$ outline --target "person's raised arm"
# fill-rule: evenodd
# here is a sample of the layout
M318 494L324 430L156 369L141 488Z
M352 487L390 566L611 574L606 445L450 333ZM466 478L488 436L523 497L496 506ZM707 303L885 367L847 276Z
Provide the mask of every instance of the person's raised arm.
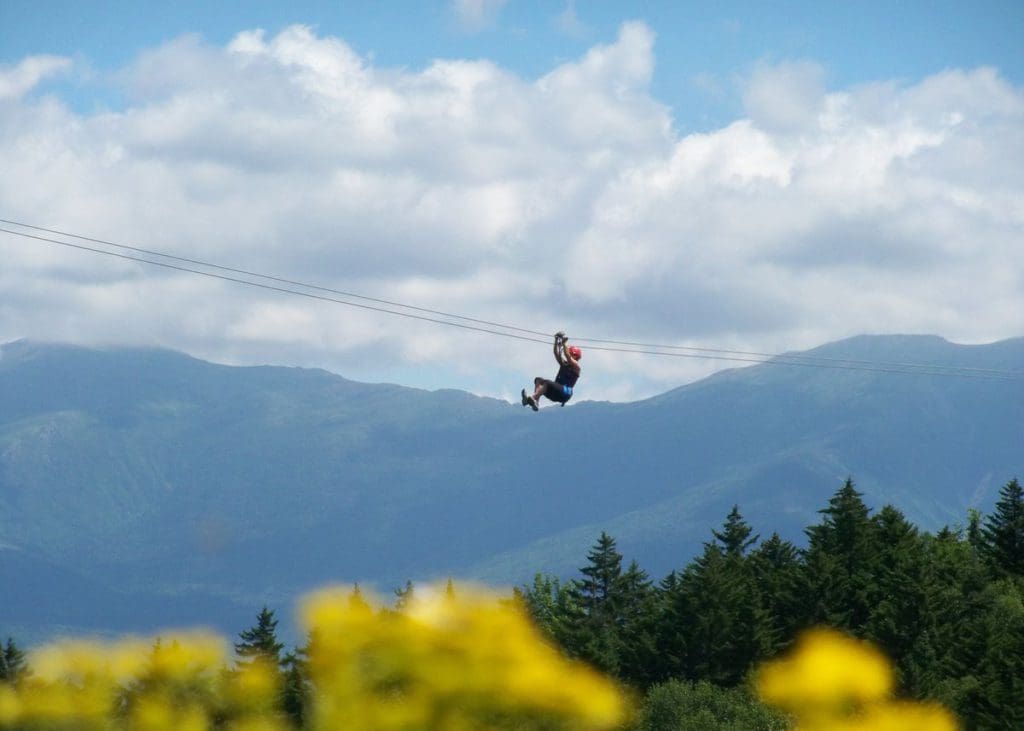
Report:
M554 355L559 365L564 365L564 340L565 336L561 331L555 334L553 349Z

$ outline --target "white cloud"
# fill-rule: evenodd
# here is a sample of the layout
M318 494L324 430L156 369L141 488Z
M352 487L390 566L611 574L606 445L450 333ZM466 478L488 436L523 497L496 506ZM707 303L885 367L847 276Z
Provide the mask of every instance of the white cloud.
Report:
M25 58L14 67L0 65L0 101L7 99L18 99L47 78L71 69L72 63L70 59L51 55L38 55Z
M419 70L381 69L340 40L298 25L273 35L247 30L222 49L188 36L149 50L117 76L130 99L122 111L82 113L26 91L67 64L28 59L0 74L0 89L15 89L0 106L0 208L10 218L430 308L547 332L771 352L797 349L859 332L936 332L968 342L1006 337L1024 332L1024 94L992 69L951 70L911 83L881 82L828 90L824 68L810 62L759 65L744 85L745 117L714 131L682 136L672 126L669 110L649 93L655 65L655 35L642 23L628 23L614 39L532 81L490 62L446 59ZM0 341L23 337L163 345L230 362L276 362L330 367L348 376L507 394L554 367L548 347L145 267L0 235ZM649 394L730 364L589 352L584 397L623 398Z
M815 126L825 100L825 71L819 64L808 61L773 64L761 63L755 69L747 83L743 93L744 104L750 118L760 127L772 132L799 132L806 128Z

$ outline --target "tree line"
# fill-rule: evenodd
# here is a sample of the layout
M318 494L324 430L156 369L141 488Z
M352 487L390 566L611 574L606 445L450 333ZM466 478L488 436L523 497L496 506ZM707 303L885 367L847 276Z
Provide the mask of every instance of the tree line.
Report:
M760 705L750 693L751 673L758 664L787 650L804 628L829 626L877 644L894 663L902 696L938 701L958 714L966 728L1024 728L1024 492L1016 478L1003 486L992 514L970 512L966 526L922 532L890 504L873 514L849 479L819 512L820 522L805 529L806 547L799 547L775 533L762 541L735 505L696 558L656 582L634 560L625 567L614 537L602 532L576 576L568 580L542 573L513 592L548 638L570 657L583 660L635 689L643 699L635 726L647 730L786 728L785 719ZM235 647L239 665L262 659L279 669L281 709L301 728L311 693L307 666L309 643L287 652L277 637L275 612L264 605L254 626L240 632ZM0 649L0 681L13 682L31 672L24 654L10 638ZM416 590L409 581L395 592L394 606L380 611L402 611ZM365 602L357 585L350 601ZM457 591L449 579L447 592Z
M1016 478L1003 487L992 515L971 514L965 528L944 528L933 535L919 530L890 504L873 514L849 479L820 511L820 522L806 528L807 547L801 548L775 534L762 542L735 506L691 563L656 582L634 562L624 568L614 538L602 532L577 577L566 582L542 573L518 592L543 630L569 655L586 661L644 692L670 682L708 683L723 689L742 688L756 665L788 648L802 630L815 626L833 627L877 644L895 663L900 691L908 698L937 700L958 714L967 728L1024 728L1024 500Z

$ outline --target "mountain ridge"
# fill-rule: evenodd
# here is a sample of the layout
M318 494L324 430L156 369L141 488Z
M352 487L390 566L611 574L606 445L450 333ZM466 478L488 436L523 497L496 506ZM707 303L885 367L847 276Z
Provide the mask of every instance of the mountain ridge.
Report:
M534 571L571 575L601 529L616 536L623 552L656 576L684 564L736 503L757 531L798 539L842 481L851 475L874 508L892 502L925 530L964 520L968 507L988 508L1001 485L1024 472L1020 413L1024 413L1024 382L762 364L725 371L642 401L623 404L589 401L536 414L507 403L450 389L427 391L390 384L361 384L321 369L218 365L162 349L99 349L19 341L0 347L0 543L21 547L43 574L67 571L101 587L114 587L155 617L151 597L200 600L223 626L242 604L289 597L328 580L390 589L405 582L454 576L505 585L528 580ZM1006 370L1024 364L1024 337L967 347L934 336L860 336L806 351L799 356L911 361L939 357L943 365Z

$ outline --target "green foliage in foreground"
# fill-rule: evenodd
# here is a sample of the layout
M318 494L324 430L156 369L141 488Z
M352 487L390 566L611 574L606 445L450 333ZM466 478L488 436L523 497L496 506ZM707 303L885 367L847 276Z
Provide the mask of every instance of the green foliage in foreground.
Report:
M679 680L670 680L652 687L647 693L639 715L631 731L777 731L790 727L785 717L761 704L746 688L724 688L705 681L694 684Z

